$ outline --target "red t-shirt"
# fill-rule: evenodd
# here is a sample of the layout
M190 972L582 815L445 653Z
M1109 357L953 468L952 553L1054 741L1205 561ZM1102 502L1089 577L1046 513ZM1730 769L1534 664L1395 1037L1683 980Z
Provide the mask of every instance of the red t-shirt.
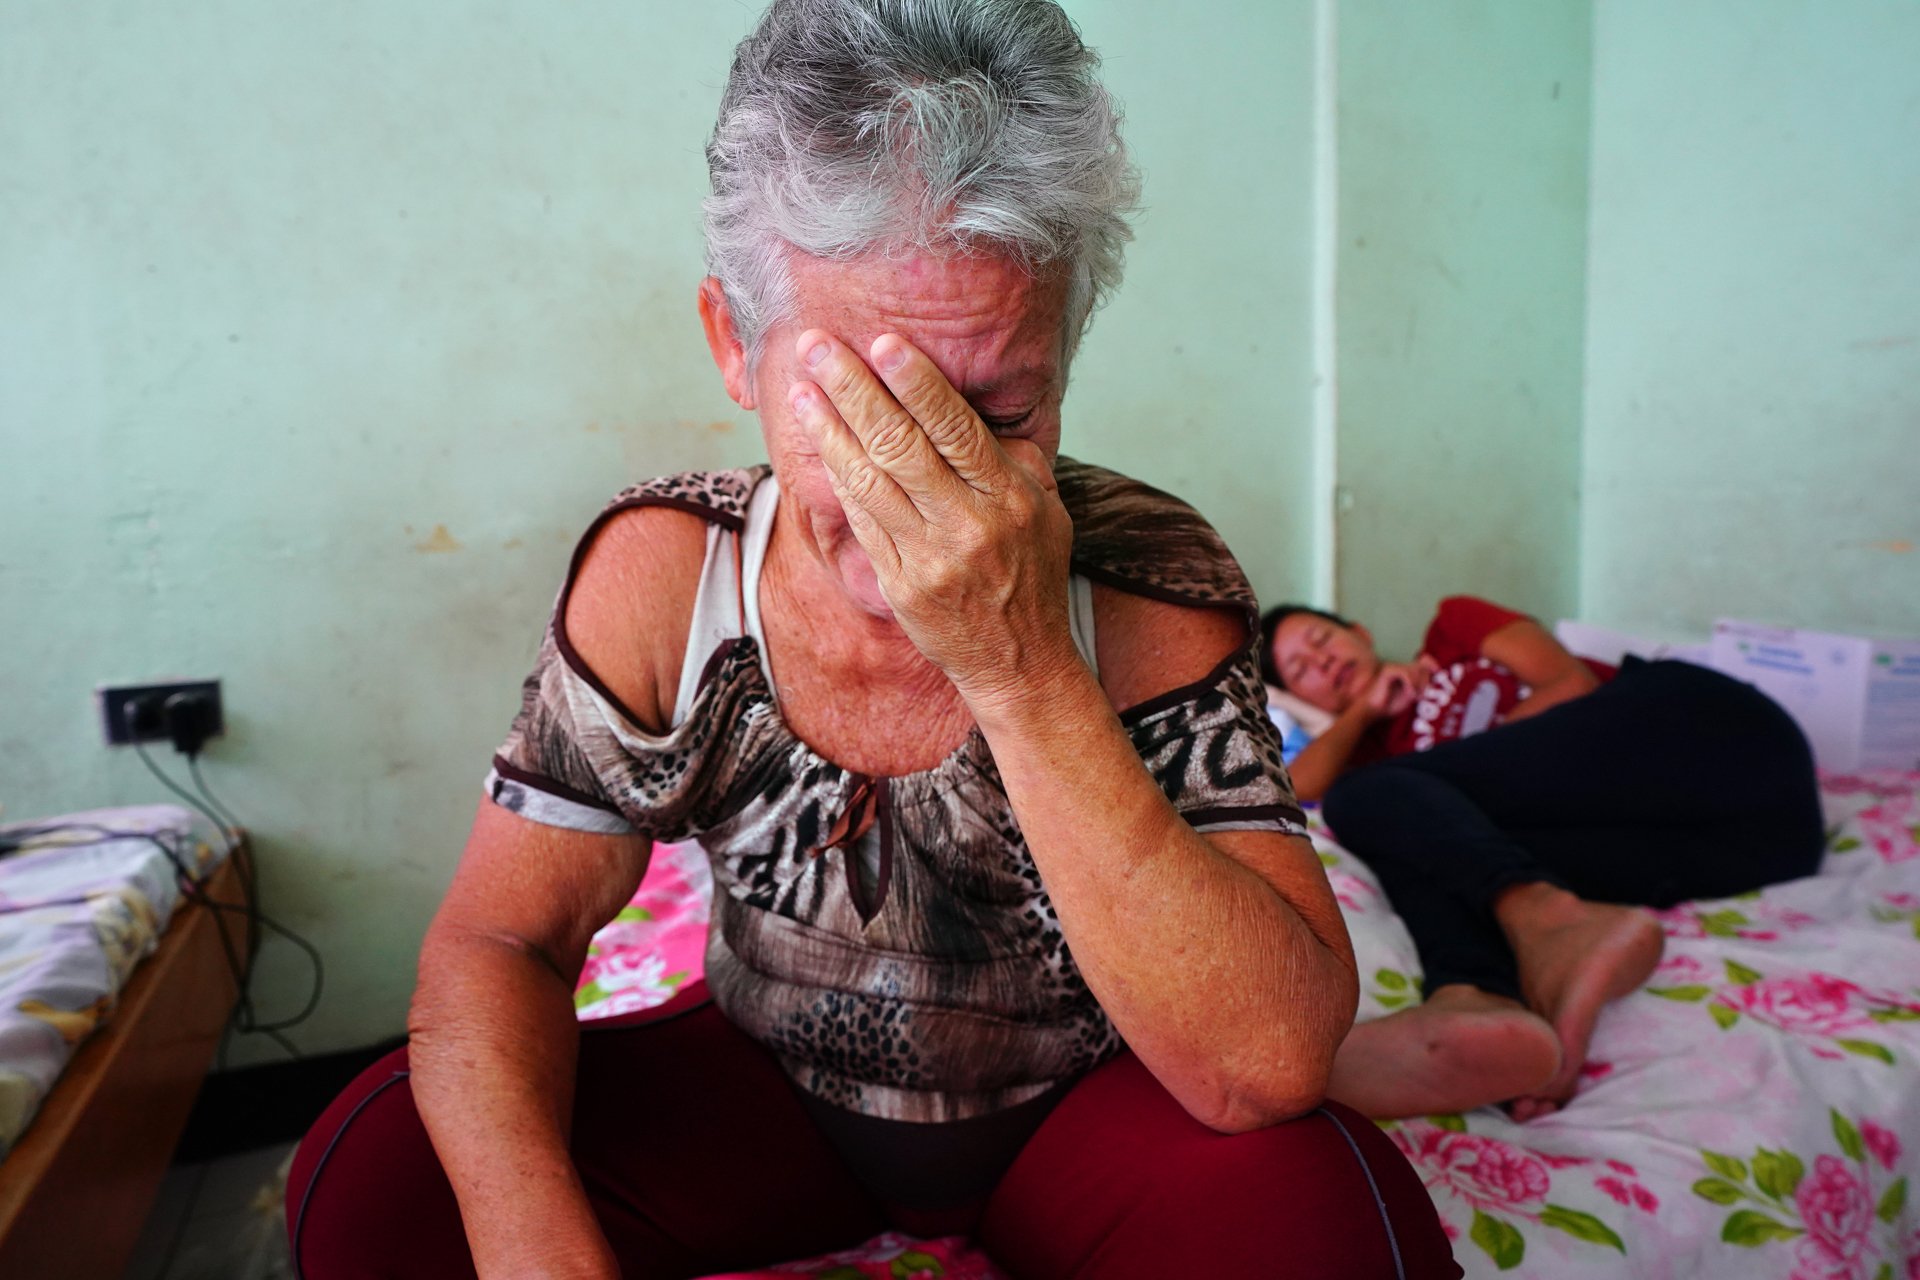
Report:
M1453 596L1442 601L1422 643L1422 651L1440 666L1416 702L1399 716L1378 725L1364 737L1349 767L1412 751L1423 751L1443 743L1503 724L1507 713L1532 691L1508 668L1483 656L1483 645L1490 635L1513 622L1528 619L1526 615L1474 596ZM1582 659L1600 681L1610 680L1617 670L1609 665Z

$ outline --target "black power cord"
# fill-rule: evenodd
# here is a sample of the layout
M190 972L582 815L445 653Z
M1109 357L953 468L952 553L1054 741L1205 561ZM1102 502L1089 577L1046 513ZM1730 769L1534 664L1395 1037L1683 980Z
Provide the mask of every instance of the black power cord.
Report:
M206 818L219 833L228 859L234 861L243 896L243 905L215 902L175 857L174 864L199 901L216 910L241 913L246 917L249 962L243 965L222 928L219 936L239 992L231 1028L242 1033L266 1035L296 1059L304 1055L281 1033L305 1021L317 1008L324 986L324 963L316 946L259 910L257 871L250 857L236 859L234 834L245 826L214 796L200 772L198 758L207 736L218 728L212 702L196 693L176 693L162 700L157 696L141 699L127 709L129 723L142 729L163 729L176 750L185 756L198 796L183 788L158 765L136 735L132 745L149 772L168 790ZM260 1021L252 999L253 958L258 954L264 928L272 930L302 949L313 965L313 985L301 1010L292 1017L271 1022ZM226 1041L222 1040L219 1059L224 1068Z
M207 877L195 874L184 853L152 832L124 830L91 823L57 823L41 826L13 829L0 834L0 854L31 851L34 841L59 836L80 836L95 840L127 839L147 842L160 850L177 873L185 898L217 912L246 914L250 922L270 928L304 950L315 968L314 984L304 1008L292 1018L269 1024L259 1023L252 1008L249 986L250 966L244 966L224 928L217 931L221 946L238 994L234 1026L240 1031L266 1034L297 1059L304 1055L279 1032L306 1020L317 1006L323 986L324 963L317 949L305 939L258 910L254 904L239 905L217 901L206 892Z

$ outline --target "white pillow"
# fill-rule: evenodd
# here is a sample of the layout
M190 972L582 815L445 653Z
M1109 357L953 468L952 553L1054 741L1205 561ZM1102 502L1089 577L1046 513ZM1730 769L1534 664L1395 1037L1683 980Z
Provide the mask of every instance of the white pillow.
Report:
M1335 716L1275 686L1267 685L1265 689L1268 715L1281 735L1283 760L1289 765L1312 739L1332 724Z

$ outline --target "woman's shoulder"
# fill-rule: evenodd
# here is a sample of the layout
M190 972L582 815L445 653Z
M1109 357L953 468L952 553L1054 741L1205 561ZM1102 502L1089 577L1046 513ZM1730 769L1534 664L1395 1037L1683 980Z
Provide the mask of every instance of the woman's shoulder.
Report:
M1489 635L1515 621L1528 620L1528 616L1482 597L1460 594L1447 597L1440 602L1423 640L1422 651L1444 663L1480 657L1480 647Z
M618 492L595 520L595 528L624 511L651 508L677 509L734 530L742 528L753 491L770 470L767 465L722 470L681 472L638 482ZM595 531L590 527L588 537Z
M1182 605L1255 607L1255 596L1240 566L1217 531L1196 509L1176 496L1115 471L1062 456L1055 461L1055 479L1074 526L1073 567L1076 573L1121 591Z
M763 466L726 471L684 472L637 483L622 490L600 512L579 541L557 604L552 627L558 653L612 699L636 725L655 733L665 729L677 691L690 620L703 571L709 525L739 531L754 488L768 469Z

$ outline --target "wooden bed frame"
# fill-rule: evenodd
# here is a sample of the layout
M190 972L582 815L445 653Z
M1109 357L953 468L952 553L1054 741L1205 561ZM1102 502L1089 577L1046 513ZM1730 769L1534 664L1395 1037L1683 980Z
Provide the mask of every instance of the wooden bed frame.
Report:
M0 1276L23 1280L87 1277L111 1280L124 1272L238 995L219 932L224 931L244 965L249 959L246 917L183 900L154 953L133 972L112 1015L79 1049L17 1144L0 1162ZM243 834L231 859L222 862L205 887L214 901L239 905L243 900L235 860L252 858Z

